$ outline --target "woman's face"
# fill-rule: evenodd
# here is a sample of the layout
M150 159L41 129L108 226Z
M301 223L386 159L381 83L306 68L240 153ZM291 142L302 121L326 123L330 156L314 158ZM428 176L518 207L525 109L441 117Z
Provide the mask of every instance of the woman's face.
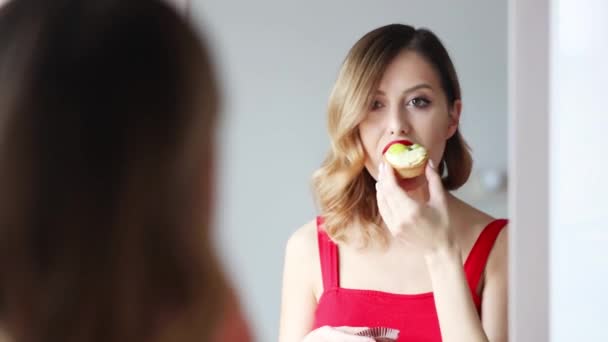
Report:
M452 136L457 130L461 107L459 100L449 105L437 74L433 67L422 57L414 52L404 51L398 55L388 66L382 78L371 105L365 118L359 125L359 134L366 153L366 161L365 165L370 174L377 179L378 167L382 161L382 150L391 142L397 140L406 140L423 145L428 151L435 165L439 165L445 146L446 140Z

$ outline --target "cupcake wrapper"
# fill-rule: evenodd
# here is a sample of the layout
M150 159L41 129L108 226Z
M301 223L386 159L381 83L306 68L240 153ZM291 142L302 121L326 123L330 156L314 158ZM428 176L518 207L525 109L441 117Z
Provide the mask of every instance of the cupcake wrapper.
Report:
M376 327L372 328L366 329L356 334L356 335L370 337L374 338L378 342L387 342L396 341L399 335L399 330L385 327Z

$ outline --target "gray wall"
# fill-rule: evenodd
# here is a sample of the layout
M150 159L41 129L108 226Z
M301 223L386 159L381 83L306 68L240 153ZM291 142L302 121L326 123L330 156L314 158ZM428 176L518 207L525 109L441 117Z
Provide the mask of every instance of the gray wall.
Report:
M507 161L506 70L507 1L503 0L480 1L472 0L447 1L443 0L381 1L359 3L349 1L260 1L192 0L192 17L210 36L221 73L225 98L218 173L217 223L219 247L240 293L259 341L276 341L279 313L281 277L284 246L287 238L298 227L316 215L310 189L310 175L321 162L328 146L325 124L325 105L340 64L353 43L366 32L381 25L396 22L428 27L437 33L451 53L461 78L464 97L462 129L474 151L477 172L485 170L505 170ZM475 176L460 193L465 199L498 216L506 216L505 192L486 193Z

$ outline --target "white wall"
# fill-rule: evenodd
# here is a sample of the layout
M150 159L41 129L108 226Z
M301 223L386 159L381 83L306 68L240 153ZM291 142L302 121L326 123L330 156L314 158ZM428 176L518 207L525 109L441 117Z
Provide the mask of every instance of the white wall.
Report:
M325 105L339 66L351 45L366 32L381 25L397 22L429 27L442 38L452 55L461 79L464 97L463 132L473 147L478 169L506 169L506 34L506 0L479 1L475 0L446 1L432 0L354 2L350 1L258 1L192 0L192 15L208 32L214 45L223 81L226 102L222 132L219 177L218 223L220 246L237 283L259 341L273 341L277 336L283 251L286 239L296 228L316 215L309 186L310 175L323 159L328 145L325 124ZM474 178L469 188L462 191L462 195L497 216L506 216L505 192L484 196Z
M608 180L606 172L608 166L607 147L608 114L606 100L608 73L608 2L601 0L553 0L551 4L552 16L551 79L551 151L550 214L551 272L551 341L608 341L608 248Z

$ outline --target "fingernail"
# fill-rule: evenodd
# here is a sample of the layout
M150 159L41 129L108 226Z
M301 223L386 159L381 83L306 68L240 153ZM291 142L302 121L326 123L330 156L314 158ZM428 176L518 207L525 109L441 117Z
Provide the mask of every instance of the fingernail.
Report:
M431 159L429 159L429 163L431 167L431 168L435 169L435 164L433 160Z

